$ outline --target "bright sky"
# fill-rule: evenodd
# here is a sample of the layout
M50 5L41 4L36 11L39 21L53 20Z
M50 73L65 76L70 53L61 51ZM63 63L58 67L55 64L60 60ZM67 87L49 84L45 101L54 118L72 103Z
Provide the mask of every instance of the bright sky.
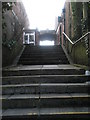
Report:
M30 28L33 29L38 28L39 30L50 29L50 30L55 29L55 21L56 17L60 16L63 8L64 6L64 4L65 0L22 0L24 4L26 10L30 23Z

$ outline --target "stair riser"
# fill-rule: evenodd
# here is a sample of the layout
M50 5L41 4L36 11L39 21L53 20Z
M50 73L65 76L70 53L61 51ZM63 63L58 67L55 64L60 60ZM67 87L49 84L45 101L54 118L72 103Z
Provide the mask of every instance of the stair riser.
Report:
M57 58L53 59L45 59L41 58L41 60L35 59L37 60L33 59L26 59L22 60L22 59L18 62L21 63L40 63L38 64L46 62L44 63L50 63L48 62L52 63L55 62L53 63L57 62L55 63L59 62L57 63L61 62L59 63L64 63L64 62L69 64L70 63L66 61L68 60L63 59L65 60L55 59Z
M50 51L57 50L62 50L62 47L57 45L58 46L39 46L37 47L36 45L32 47L27 46L29 47L26 46L25 48L25 52L27 49L29 51L34 50L32 51L38 50L45 51L50 50L48 51L52 50Z
M43 52L45 53L50 52L63 52L62 48L58 49L59 48L53 49L48 48L44 49L39 49L41 48L35 49L27 49L27 47L24 51L24 53L28 53L32 52L36 53Z
M11 94L11 95L14 94L37 94L41 93L42 94L57 93L88 93L88 86L84 85L67 85L69 86L65 85L47 85L49 86L45 85L46 86L42 85L38 86L34 85L36 86L32 85L34 86L22 86L16 87L18 86L14 87L15 86L11 87L6 87L2 88L2 94L8 94L6 95Z
M64 51L63 50L61 51L47 51L49 50L45 51L36 51L38 50L34 51L30 50L32 51L25 51L21 54L24 55L31 55L29 54L34 55L42 55L40 54L45 55L52 54L50 55L55 54L61 55L59 54L65 55Z
M74 85L76 86L68 85L70 86L63 85L61 86L41 86L40 91L41 94L45 94L54 93L87 93L88 91L88 86L82 86Z
M48 65L49 63L49 65L53 64L57 64L55 63L60 64L70 64L66 61L62 61L56 60L54 61L49 60L45 61L40 61L42 62L38 61L19 61L18 65L19 64L26 65Z
M34 57L31 57L27 58L29 57L25 58L26 57L20 58L20 61L27 61L38 60L36 61L47 60L45 61L50 60L62 60L66 61L67 60L66 56L65 58L55 57L56 56L52 57L48 56L49 57L36 57L32 56Z
M90 115L86 114L59 114L55 115L57 114L53 114L47 115L41 114L39 120L89 120L90 119Z
M35 76L36 77L32 76L34 77L26 76L17 76L15 77L6 77L2 78L2 82L3 86L5 84L10 84L8 85L13 84L23 84L27 83L25 84L30 83L28 84L33 83L83 83L89 80L88 77L89 76L48 76L42 77L44 76L37 76L39 77Z
M1 109L9 109L22 108L22 109L25 108L34 108L38 106L38 102L39 98L35 99L35 98L31 99L12 99L2 100L2 106L3 108Z
M90 98L68 98L64 99L66 98L59 99L51 98L45 99L47 98L42 98L40 101L40 108L49 108L47 107L52 108L65 107L77 107L75 106L80 107L84 106L89 107L90 105Z
M49 56L49 55L53 57L53 55L58 56L63 56L64 58L65 54L63 51L57 52L52 52L54 51L48 52L41 52L43 51L39 52L41 51L37 52L32 52L34 51L30 52L24 52L23 51L22 56Z
M31 50L35 51L38 50L45 51L50 50L48 51L52 50L50 51L57 50L62 50L61 46L55 46L57 47L52 46L54 47L48 46L50 47L46 46L41 46L43 47L40 46L36 47L38 46L31 47L27 47L26 45L25 52L27 50L31 51Z
M22 63L26 62L29 63L29 62L31 63L36 62L34 63L38 62L38 63L42 62L40 63L47 62L45 63L52 62L50 63L55 62L62 62L62 63L66 62L67 64L67 59L58 59L60 58L56 59L58 58L51 59L47 58L49 59L45 58L47 59L42 58L40 59L35 58L37 59L31 59L33 58L29 59L25 58L27 59L20 59L19 63L22 62L20 63L24 62ZM68 64L69 64L69 63L68 62Z
M52 47L48 46L46 47L42 47L38 46L40 47L35 46L31 47L30 46L26 46L26 47L21 56L18 62L18 64L27 65L42 65L46 64L44 65L51 64L69 64L68 59L67 59L65 54L62 48L61 47L61 46Z
M36 70L26 70L12 71L3 71L2 77L3 76L20 76L33 75L74 75L72 74L77 75L85 74L85 71L84 70L80 70L68 69L43 69L45 70L42 69L38 70L40 69Z
M61 99L57 98L59 99L53 98L44 98L38 99L40 98L34 99L35 98L31 99L13 99L3 100L2 103L3 109L8 109L23 108L36 108L34 107L41 108L49 108L47 107L52 108L56 107L54 108L59 107L77 107L75 106L79 107L83 107L81 106L88 107L90 106L90 99L88 98L82 98L84 99L80 98L65 98L67 99L63 98Z
M38 94L39 92L39 87L37 86L30 86L24 87L26 86L22 87L24 86L21 86L17 87L8 87L10 88L6 87L2 89L2 94L4 94L8 95L9 93L9 95L20 94Z
M21 115L17 116L19 115L15 116L16 115L10 116L3 116L3 119L1 120L90 120L90 115L86 114L58 114L60 113L56 114L47 114L39 113L41 114L36 113L34 116L34 114L30 115L29 114L20 116Z
M31 58L29 57L34 58L35 57L36 58L45 57L43 58L48 57L52 57L52 58L56 57L59 58L57 57L62 58L66 58L65 54L61 53L63 54L58 53L60 54L54 53L56 54L49 53L51 54L22 54L21 58Z
M33 56L28 57L24 56L24 57L19 59L19 61L31 61L35 60L40 62L41 61L46 61L51 60L52 63L53 60L57 60L58 62L58 60L63 61L61 60L65 61L69 61L68 60L65 56L63 59L62 55L60 59L60 57L53 56L55 57L49 57L51 56L45 57L46 56L42 57L44 56L37 57L39 56L35 56L31 57Z

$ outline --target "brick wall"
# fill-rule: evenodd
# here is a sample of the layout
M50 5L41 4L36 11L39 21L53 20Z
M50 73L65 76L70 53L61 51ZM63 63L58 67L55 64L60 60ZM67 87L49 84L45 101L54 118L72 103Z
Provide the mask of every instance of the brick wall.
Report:
M13 6L12 10L6 11L4 14L4 21L1 21L6 23L6 27L3 29L2 30L2 66L4 66L11 65L20 52L23 46L23 28L27 28L29 25L29 23L28 18L23 5L21 2L17 2L16 4L13 4Z

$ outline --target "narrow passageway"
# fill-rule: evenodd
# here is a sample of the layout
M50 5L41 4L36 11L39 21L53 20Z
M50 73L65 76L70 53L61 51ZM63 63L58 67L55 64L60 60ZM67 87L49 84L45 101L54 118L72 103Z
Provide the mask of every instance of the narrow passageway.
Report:
M2 89L2 93L0 96L0 101L2 101L2 110L0 110L0 118L2 115L2 120L90 120L90 95L89 91L90 85L90 75L85 73L90 71L90 63L88 62L90 59L90 48L89 46L90 34L87 21L88 17L89 3L81 2L70 2L57 0L33 0L25 1L27 0L22 0L22 2L7 2L2 3L3 15L3 28L2 57L3 64L2 73L2 84L0 85L0 89Z

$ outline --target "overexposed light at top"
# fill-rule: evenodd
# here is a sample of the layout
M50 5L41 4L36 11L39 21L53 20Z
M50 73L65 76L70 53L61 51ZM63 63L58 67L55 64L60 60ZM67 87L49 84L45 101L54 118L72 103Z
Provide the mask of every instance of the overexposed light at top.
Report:
M61 1L63 0L22 0L23 3L25 7L30 23L30 28L33 29L38 28L39 30L50 29L50 30L55 29L55 18L61 15L62 10L64 6L65 0Z
M41 40L39 44L41 45L39 46L54 46L54 41L46 40L42 41Z

